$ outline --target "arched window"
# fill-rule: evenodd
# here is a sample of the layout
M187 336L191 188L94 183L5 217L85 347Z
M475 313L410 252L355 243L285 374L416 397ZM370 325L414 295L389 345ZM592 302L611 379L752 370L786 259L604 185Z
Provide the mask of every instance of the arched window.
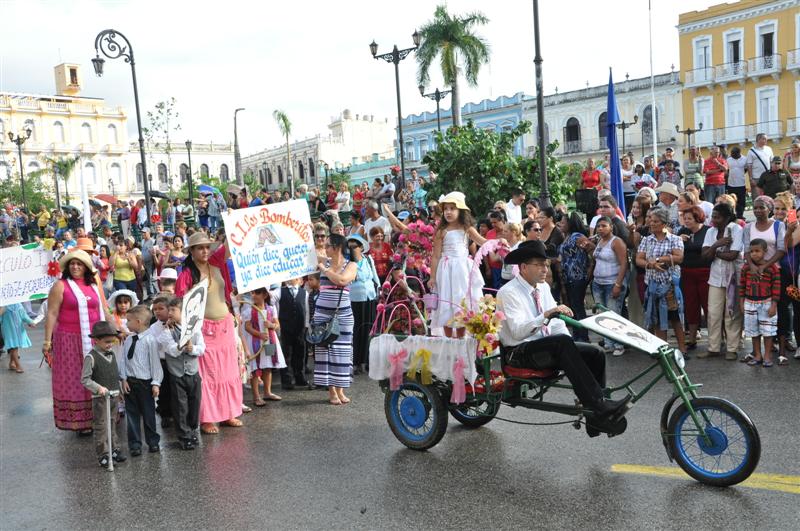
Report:
M92 134L91 125L87 123L83 123L81 127L82 133L82 142L90 144L93 142L92 138Z
M607 149L607 111L600 114L598 121L598 136L600 140L599 149Z
M208 177L209 175L209 168L207 164L201 164L200 169L200 173L201 177Z
M109 169L109 177L112 182L116 185L121 184L121 166L117 163L112 163Z
M259 175L258 179L260 183L263 183L265 178L264 171L260 169L259 171L258 169L258 175Z
M308 165L309 177L311 179L315 178L316 174L316 171L314 162L313 158L309 157L308 161Z
M11 176L11 172L10 165L4 161L0 161L0 178L10 178Z
M577 118L571 117L567 122L564 131L564 153L577 153L581 151L581 130L580 123Z
M645 146L651 145L653 140L653 133L654 129L658 124L659 118L657 108L656 110L655 121L654 119L652 109L652 105L650 104L645 107L642 114L643 115L642 122L642 139Z
M37 139L37 134L34 122L32 119L27 119L24 123L23 129L24 131L30 129L31 131L31 140L36 141Z
M301 181L305 181L305 171L304 166L302 161L298 161L298 165L299 177Z
M272 185L273 183L273 179L272 175L271 170L270 168L267 168L267 181L269 185Z
M27 172L31 172L36 171L40 169L40 164L36 161L30 161L27 165Z
M137 163L136 166L136 186L137 190L145 188L144 187L143 169L141 163Z
M183 163L180 166L180 179L181 183L183 183L187 182L189 173L189 169L187 164Z
M282 184L283 182L283 173L282 168L279 164L278 166L278 180L279 184Z
M54 138L55 142L61 143L65 143L65 135L63 123L59 121L55 121L53 126L54 128Z
M224 183L228 182L229 178L229 172L227 164L222 164L220 167L220 178L223 183Z
M168 173L166 164L160 163L158 166L158 173L159 185L162 190L168 189L169 185L168 178Z
M116 126L113 124L109 124L108 127L108 140L110 144L118 144L118 132Z
M93 187L97 185L96 181L97 177L96 169L94 163L88 161L84 166L84 184L87 186L91 186Z

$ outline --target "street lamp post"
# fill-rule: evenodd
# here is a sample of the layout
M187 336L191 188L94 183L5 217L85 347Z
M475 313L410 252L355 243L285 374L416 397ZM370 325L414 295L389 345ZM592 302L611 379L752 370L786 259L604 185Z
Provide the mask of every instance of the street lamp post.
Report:
M241 162L239 149L238 138L237 115L239 111L244 111L246 108L237 108L234 112L234 156L236 180L238 185L243 185L242 177L241 172Z
M692 143L692 138L697 132L702 130L703 126L702 122L698 123L698 127L696 129L686 128L685 130L681 130L677 124L675 127L676 132L683 134L687 136L687 141L686 145L691 147Z
M194 210L193 199L193 181L192 172L191 153L192 141L188 139L185 143L187 149L188 159L188 174L187 178L189 198L189 203Z
M540 196L540 207L552 207L549 190L547 172L547 152L545 142L544 103L543 97L542 60L540 47L539 28L538 0L533 0L533 7L535 50L535 76L537 108L537 142L539 154Z
M437 87L433 93L425 94L425 89L424 85L419 85L419 90L421 95L428 98L433 99L436 103L437 127L438 132L441 133L440 108L440 101L452 92L451 90L440 91Z
M142 166L142 173L148 225L151 219L151 209L150 186L147 176L145 151L137 84L133 51L130 42L124 35L113 29L100 31L95 40L96 57L91 60L97 77L102 77L105 60L99 56L100 52L110 59L116 59L122 57L131 67L136 114L137 118L138 140L140 152L140 162ZM119 37L122 42L117 41Z
M398 117L398 146L400 155L401 171L400 185L403 190L405 187L405 167L403 143L402 122L401 102L399 78L399 63L411 53L417 49L420 43L420 36L416 29L412 36L414 47L400 50L395 44L391 53L377 54L378 45L374 40L369 46L372 55L374 59L381 59L394 64L396 85L396 93Z
M17 145L19 161L20 171L21 192L23 207L27 214L27 205L25 193L24 173L22 155L22 146L32 135L32 129L26 129L24 136L19 134L15 135L13 132L9 132L8 136L11 142Z
M634 119L633 122L628 122L622 121L617 124L617 128L622 129L622 150L623 156L625 153L626 144L625 141L625 132L628 128L637 123L639 118L638 115L634 115Z

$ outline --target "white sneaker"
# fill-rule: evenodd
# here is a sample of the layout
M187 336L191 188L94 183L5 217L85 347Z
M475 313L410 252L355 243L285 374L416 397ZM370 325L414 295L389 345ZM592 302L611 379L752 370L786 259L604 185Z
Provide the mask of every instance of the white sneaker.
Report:
M800 349L798 349L792 358L800 360Z
M612 355L616 357L622 356L624 353L625 349L621 347L614 349Z

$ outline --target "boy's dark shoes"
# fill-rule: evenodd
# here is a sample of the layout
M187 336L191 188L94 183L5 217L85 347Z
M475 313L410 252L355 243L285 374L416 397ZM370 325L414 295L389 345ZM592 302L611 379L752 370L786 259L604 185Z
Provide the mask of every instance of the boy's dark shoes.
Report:
M101 467L107 468L109 465L109 459L108 455L103 455L103 456L99 458L99 463Z
M115 463L120 463L126 461L127 457L118 449L115 449L112 453L112 458Z
M149 453L156 453L160 452L160 446L158 445L151 445L153 446L149 446Z
M191 443L196 446L199 444L199 440L197 436L198 435L193 435L190 438Z
M141 448L132 448L134 449L130 449L130 454L132 457L136 457L141 456L142 452Z
M195 449L195 445L192 441L191 439L185 439L180 441L181 447L184 450L193 450Z

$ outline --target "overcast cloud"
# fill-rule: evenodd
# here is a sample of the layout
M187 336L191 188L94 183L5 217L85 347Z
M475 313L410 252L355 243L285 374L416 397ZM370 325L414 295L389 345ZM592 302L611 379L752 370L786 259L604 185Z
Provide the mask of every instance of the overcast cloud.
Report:
M270 113L276 108L284 109L294 123L294 139L325 132L330 118L346 108L396 121L393 65L372 59L367 45L375 38L380 53L390 51L392 45L411 47L411 32L432 17L437 2L417 0L399 2L375 1L206 1L184 2L180 1L0 0L0 90L44 94L54 93L52 67L62 61L83 64L84 95L105 98L109 104L128 108L131 139L135 139L135 119L129 67L121 60L107 62L103 79L94 76L90 62L96 33L109 27L123 32L133 43L143 113L160 100L176 97L182 128L178 141L189 138L196 142L231 142L233 135L232 114L237 106L247 110L239 115L239 136L243 155L282 142ZM609 66L613 67L616 80L649 75L647 0L540 0L544 78L546 95L557 86L560 92L605 83ZM479 87L465 89L462 102L523 92L534 96L532 1L526 0L484 1L464 0L448 2L450 12L482 11L491 22L477 31L492 45L491 64L482 70ZM653 0L654 71L659 74L679 67L677 24L679 12L703 9L718 2L706 0ZM435 109L435 103L418 95L415 63L412 55L400 64L403 115ZM442 79L433 74L431 89Z

